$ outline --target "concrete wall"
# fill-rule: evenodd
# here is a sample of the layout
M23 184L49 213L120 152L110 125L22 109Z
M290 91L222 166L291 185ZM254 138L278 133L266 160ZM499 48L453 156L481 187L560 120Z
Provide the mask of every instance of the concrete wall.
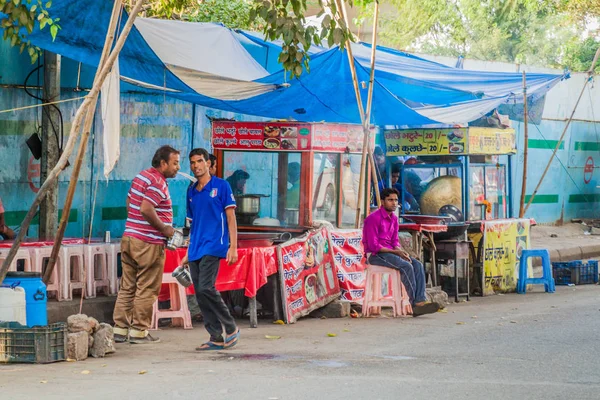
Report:
M239 114L226 113L161 96L157 96L131 91L134 87L123 85L121 100L121 156L116 167L107 180L103 175L102 123L97 113L84 163L82 167L66 233L67 237L80 237L89 235L91 225L92 235L99 237L108 229L113 237L121 237L126 216L125 199L132 179L141 170L150 167L152 155L159 146L168 144L180 150L182 155L182 171L190 173L187 155L192 147L210 147L210 123L207 117L253 118ZM15 228L19 226L30 206L40 185L39 172L39 162L34 159L25 142L30 135L35 132L41 121L41 108L0 113L0 194L6 210L5 216L8 225ZM28 56L21 56L0 40L0 111L40 103L25 93L22 86L28 73L37 66L30 63ZM183 226L185 215L185 191L189 183L186 178L178 177L168 182L174 205L174 223L178 226ZM78 63L62 58L62 99L83 97L86 91L73 91L77 85ZM64 120L65 144L71 126L71 122L81 100L59 104ZM63 206L72 168L67 168L59 177L59 209ZM89 88L93 79L94 69L82 66L79 88ZM35 238L38 233L37 216L27 234ZM42 86L36 73L29 78L28 86ZM35 95L40 96L40 90L30 89ZM43 68L39 75L43 80Z
M110 230L113 237L120 237L124 228L126 194L132 178L141 170L148 167L155 149L164 144L169 144L181 150L183 156L182 171L190 172L185 157L192 147L210 147L210 124L207 116L259 119L205 108L165 97L127 91L125 84L121 102L122 123L121 157L116 168L107 181L102 175L101 123L96 119L74 201L66 236L77 237L89 234L91 224L93 236L101 236L104 231ZM600 162L600 89L597 84L589 87L583 97L574 122L570 127L565 140L528 214L544 224L579 217L599 217L600 192L597 188ZM33 159L24 141L39 127L42 109L36 108L0 114L0 195L5 205L7 222L12 227L19 226L32 201L39 186L39 162ZM532 192L572 109L584 79L581 74L575 74L572 79L562 83L549 92L541 126L529 125L529 139L530 158L527 194ZM20 55L0 40L0 111L39 103L21 88L28 73L34 68L26 55ZM86 92L74 91L77 84L78 64L63 57L62 75L63 99L82 97ZM183 178L177 178L169 182L175 209L175 225L183 225L185 211L183 194L189 182ZM518 200L522 173L523 123L513 122L519 136L519 154L514 157L513 179L514 209L518 211ZM515 71L520 66L498 63L484 63L467 60L464 68ZM59 105L65 121L64 132L68 135L70 123L81 100ZM94 70L84 66L81 70L79 87L90 88ZM71 170L67 169L60 177L59 206L63 204ZM594 164L593 173L585 174L584 165L590 156ZM41 86L37 72L28 81L29 86ZM30 236L37 236L37 219L28 232ZM455 59L434 58L439 61L453 66ZM32 90L38 96L40 91Z

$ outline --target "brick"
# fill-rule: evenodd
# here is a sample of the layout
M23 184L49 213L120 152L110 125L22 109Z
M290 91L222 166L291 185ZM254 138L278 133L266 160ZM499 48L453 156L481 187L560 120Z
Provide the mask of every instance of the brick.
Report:
M73 333L67 333L67 357L77 361L81 361L87 359L88 355L88 345L89 337L88 333L84 331Z

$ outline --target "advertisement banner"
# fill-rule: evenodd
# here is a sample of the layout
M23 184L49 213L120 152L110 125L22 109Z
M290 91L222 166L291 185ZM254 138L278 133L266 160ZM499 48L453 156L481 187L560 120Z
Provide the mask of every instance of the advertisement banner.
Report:
M312 311L325 305L339 297L340 289L336 273L336 268L330 241L327 229L323 227L309 232L305 235L278 246L279 268L281 281L282 295L284 302L286 319L286 323L293 323L299 318L308 314Z
M512 219L510 220L497 220L484 222L483 240L483 267L484 271L482 279L483 295L488 295L496 293L502 293L515 291L518 278L519 261L522 251L529 248L530 242L529 240L531 219ZM528 266L530 277L532 272L531 265Z
M311 126L308 124L286 123L268 122L269 123L258 122L214 121L212 123L212 140L213 148L218 149L261 150L290 151L305 151L310 149L310 134Z
M327 124L312 124L312 131L311 145L313 150L320 151L343 152L347 149L351 152L357 152L362 151L363 137L363 128L361 125ZM371 147L372 149L374 145L374 134L373 136Z
M509 129L486 128L476 127L471 127L468 129L469 145L469 153L472 155L482 154L480 155L491 155L516 154L516 148L515 129Z
M467 128L457 128L453 129L423 129L401 130L388 130L384 132L386 147L386 152L388 156L401 156L450 155L462 155L468 153L467 132Z
M341 292L340 299L360 303L361 303L364 295L366 280L365 264L363 262L362 230L335 230L330 232L334 258L337 269L337 276Z

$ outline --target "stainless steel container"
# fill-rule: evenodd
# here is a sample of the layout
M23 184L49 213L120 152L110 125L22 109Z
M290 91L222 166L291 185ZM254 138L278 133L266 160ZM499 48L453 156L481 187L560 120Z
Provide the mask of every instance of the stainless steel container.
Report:
M110 231L105 231L104 240L105 243L109 243L111 242L111 238Z
M184 238L183 233L181 229L175 229L174 235L167 241L167 243L166 247L171 250L175 250L179 247L183 246L184 242Z
M189 269L183 266L179 266L172 272L172 276L178 280L179 284L180 284L186 288L192 285L192 280L191 275Z
M263 196L248 194L235 197L237 206L236 213L242 215L257 215L260 210L260 198Z

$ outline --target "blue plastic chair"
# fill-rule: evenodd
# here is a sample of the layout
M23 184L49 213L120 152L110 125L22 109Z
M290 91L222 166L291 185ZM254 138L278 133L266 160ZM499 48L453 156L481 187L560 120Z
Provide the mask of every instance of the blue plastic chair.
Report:
M551 293L555 293L555 283L552 272L549 253L547 249L537 249L535 250L523 250L521 256L519 266L519 277L517 283L517 293L524 294L526 293L527 284L544 284L545 292ZM528 278L528 258L540 257L542 260L543 277L539 278Z

